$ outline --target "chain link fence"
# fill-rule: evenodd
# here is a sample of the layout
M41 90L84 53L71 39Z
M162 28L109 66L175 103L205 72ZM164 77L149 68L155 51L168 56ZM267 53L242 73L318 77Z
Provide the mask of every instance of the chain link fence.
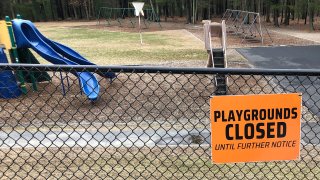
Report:
M14 73L16 78L0 77L0 179L191 179L320 179L320 155L320 132L319 118L320 96L319 92L320 82L320 71L227 69L164 68L156 67L114 67L19 65L0 65L0 75ZM227 95L266 94L299 92L303 94L303 101L301 137L301 160L295 161L244 163L215 165L211 163L211 138L209 114L209 98L215 95L216 89L215 76L224 75L228 82ZM90 100L75 76L76 72L89 72L95 74L101 88L90 87L98 94L98 99L94 101ZM19 95L12 88L21 73L26 81L24 85L28 93ZM99 76L111 71L117 73L113 80ZM43 72L48 72L50 78L43 78ZM35 84L28 83L33 78L39 82Z

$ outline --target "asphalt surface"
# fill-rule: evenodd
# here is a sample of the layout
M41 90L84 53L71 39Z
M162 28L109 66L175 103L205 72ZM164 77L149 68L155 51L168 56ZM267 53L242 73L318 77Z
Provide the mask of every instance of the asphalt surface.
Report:
M253 66L258 68L277 69L320 69L320 46L280 46L278 47L263 47L249 48L237 49L237 51L245 57Z
M257 68L276 69L320 69L320 46L284 46L282 47L263 47L251 48L237 49L237 51L245 57L253 66ZM301 92L303 95L303 105L307 107L314 114L320 117L320 90L320 79L317 77L305 77L289 76L287 77L279 77L273 80L286 92L292 93Z
M237 51L245 57L255 68L276 69L320 69L320 46L284 46L280 47L265 47L249 48L237 49ZM278 77L274 78L273 82L277 83L278 87L282 88L286 92L293 92L291 93L300 92L303 94L303 105L307 107L311 113L312 113L320 118L320 81L319 77L313 77L292 76L288 77ZM307 123L302 123L302 127L301 136L303 138L303 142L307 144L320 144L320 126L319 122L311 122Z

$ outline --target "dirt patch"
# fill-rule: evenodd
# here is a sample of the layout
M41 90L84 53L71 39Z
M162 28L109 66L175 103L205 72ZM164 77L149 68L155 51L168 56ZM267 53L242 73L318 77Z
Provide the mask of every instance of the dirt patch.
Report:
M114 20L110 21L110 26L105 20L101 20L99 25L98 21L90 21L52 22L46 22L36 23L37 26L45 28L56 27L81 28L97 29L101 29L109 31L122 32L138 32L138 28L136 22L133 24L135 24L133 29L132 25L128 19L123 19L121 27L118 21ZM185 29L191 32L198 38L202 40L203 38L203 33L202 24L200 23L194 25L192 24L186 24L184 20L178 19L169 19L168 22L161 22L161 28L157 22L147 23L147 29L142 23L142 28L143 32L151 32L172 30ZM311 45L316 44L311 40L306 40L297 37L293 38L289 35L285 35L285 33L278 33L273 31L279 29L274 27L270 24L264 24L268 29L272 31L270 34L274 42L272 43L267 36L266 32L264 32L265 43L264 46L279 45ZM261 46L261 42L247 42L241 43L241 38L237 37L239 36L228 35L228 47L231 48L246 47L257 46ZM285 31L299 31L303 34L308 34L308 25L303 25L303 23L292 22L290 26L281 26L280 30ZM317 24L318 21L316 21L316 31L310 34L315 35L318 31ZM221 20L218 18L214 18L213 21L218 22Z
M271 31L275 32L284 36L289 36L300 39L304 39L305 40L314 42L316 44L320 44L320 33L319 31L315 32L302 31L294 29L280 28L272 28Z
M262 45L260 41L252 41L246 40L242 42L242 37L235 35L229 33L227 39L228 48L256 47L263 46L291 45L312 45L317 44L310 39L306 39L299 37L292 38L291 34L279 33L273 30L276 29L269 25L265 26L269 29L269 33L271 37L271 40L265 29L263 32L264 42ZM185 29L192 33L199 39L203 41L204 37L202 25L201 23L193 25L191 24L186 24L182 22L161 22L162 28L161 30L154 22L148 29L143 29L143 31L147 32L162 31L178 29ZM116 31L132 32L136 32L139 30L136 28L131 28L125 25L121 27L116 24L114 21L113 24L109 26L100 26L102 25L94 26L89 27L91 28L95 28L99 29L103 28L107 30ZM219 19L214 19L215 22L219 22ZM305 34L308 32L301 32Z
M190 179L194 178L223 179L223 178L232 179L235 177L243 179L263 178L272 179L296 178L301 179L305 178L312 179L319 179L319 168L317 165L318 160L317 153L320 149L313 147L306 147L301 153L302 159L297 161L258 163L227 164L215 165L211 163L210 156L210 148L207 146L199 148L199 146L191 147L181 147L166 147L165 148L157 147L152 149L146 148L88 148L84 149L75 147L73 148L37 148L16 149L0 150L0 157L2 161L0 166L3 178L13 179L17 176L27 179L68 179L72 178L83 179L92 179L98 177L104 179L113 179L117 178L126 179L136 179L140 178L151 179L177 179L186 178Z
M90 102L85 95L81 94L78 81L74 76L69 73L67 78L64 74L64 83L67 94L63 94L61 82L57 74L53 76L51 83L41 83L37 92L29 92L27 96L22 96L18 99L6 100L1 99L1 117L0 124L14 127L20 125L26 127L37 124L49 124L53 125L69 123L79 124L81 122L128 122L133 121L137 122L150 120L165 121L176 121L190 119L199 120L200 117L208 117L205 112L209 111L208 99L214 91L214 85L211 83L212 77L208 75L183 75L161 74L150 74L120 73L116 79L111 83L105 79L100 78L100 93L99 100L94 103Z
M240 36L229 33L227 35L227 47L230 49L235 48L252 47L269 46L290 45L314 45L318 43L312 41L296 37L293 38L292 36L284 34L285 33L278 33L274 31L269 31L271 38L271 40L265 31L264 34L264 42L262 45L261 41L248 41L246 40L242 42L242 37ZM200 27L196 28L188 28L187 30L194 34L197 37L202 40L204 40L203 29ZM259 40L259 37L255 39Z

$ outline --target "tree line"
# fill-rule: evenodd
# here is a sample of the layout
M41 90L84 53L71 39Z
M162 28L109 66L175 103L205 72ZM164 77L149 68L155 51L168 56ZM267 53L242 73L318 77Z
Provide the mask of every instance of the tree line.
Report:
M314 29L314 25L315 17L319 16L320 8L320 0L134 0L136 1L142 1L146 3L146 8L152 8L156 14L162 17L162 20L166 21L171 17L184 17L187 23L194 23L203 19L209 19L215 17L221 17L224 13L226 9L234 9L258 12L265 17L265 21L273 23L276 27L282 24L289 25L292 20L302 21L306 24L309 24L311 29ZM125 8L132 7L130 4L133 0L0 0L0 14L2 18L6 15L15 16L15 14L20 13L24 18L33 20L34 21L49 21L56 20L79 19L92 19L96 18L100 7L114 7Z

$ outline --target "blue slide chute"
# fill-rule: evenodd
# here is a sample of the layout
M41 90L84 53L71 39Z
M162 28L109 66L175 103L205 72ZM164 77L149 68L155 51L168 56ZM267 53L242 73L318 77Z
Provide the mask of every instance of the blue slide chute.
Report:
M72 49L64 45L57 42L51 40L42 35L37 29L35 29L40 37L45 42L57 52L63 56L67 58L72 61L82 65L97 65L93 63L86 59L78 53ZM112 79L116 77L115 73L111 72L107 72L105 73L100 73L101 76Z
M57 52L54 48L47 43L47 39L39 32L31 21L15 19L12 24L16 41L17 47L20 48L31 48L42 57L53 64L77 65L94 65L89 63L89 61L85 60L79 61L75 61L75 59L69 58L74 55L66 55L62 53ZM83 91L87 96L91 100L97 100L100 89L100 87L97 79L92 73L88 72L78 72L74 74L79 78L81 87ZM71 50L74 52L76 51ZM67 46L62 46L65 47Z

